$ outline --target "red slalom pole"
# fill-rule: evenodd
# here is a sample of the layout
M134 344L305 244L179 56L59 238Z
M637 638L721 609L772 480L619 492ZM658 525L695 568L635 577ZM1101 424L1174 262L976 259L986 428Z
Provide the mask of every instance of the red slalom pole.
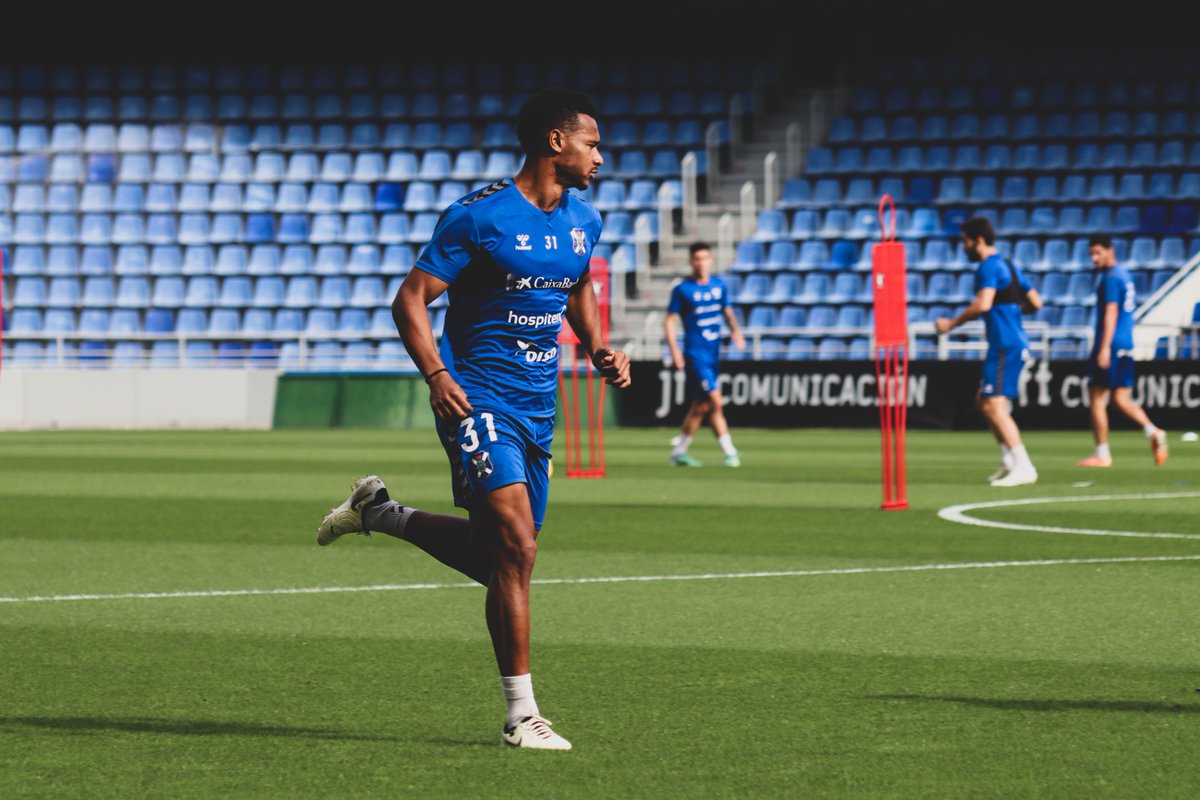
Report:
M880 407L882 504L884 510L907 509L906 456L908 342L905 249L895 238L896 215L894 202L888 194L880 199L878 210L881 238L872 251L872 279L875 319L875 347L876 377ZM889 208L891 212L890 226L886 218Z

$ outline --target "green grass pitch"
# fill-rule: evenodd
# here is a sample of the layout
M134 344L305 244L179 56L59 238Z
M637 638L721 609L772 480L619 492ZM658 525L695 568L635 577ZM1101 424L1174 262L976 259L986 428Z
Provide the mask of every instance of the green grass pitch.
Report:
M570 754L514 751L499 742L504 707L482 615L483 591L406 543L380 535L316 547L314 527L361 473L379 472L398 499L428 510L452 512L445 459L431 432L8 432L0 442L0 798L543 797L547 798L1058 797L1194 798L1200 794L1200 625L1200 448L1171 433L1172 459L1156 469L1140 433L1115 433L1112 469L1086 472L1071 465L1091 447L1087 431L1031 433L1025 439L1042 476L1037 486L1000 490L984 483L998 457L986 433L909 433L909 511L880 512L878 431L735 430L744 467L723 469L712 437L702 432L693 448L704 469L666 467L671 430L609 430L606 480L569 480L556 474L535 574L533 675L541 709L576 746ZM1176 495L984 508L968 513L1000 523L1186 536L1104 536L969 525L938 518L942 507L1004 499L1144 494ZM373 587L364 591L286 592L278 590Z

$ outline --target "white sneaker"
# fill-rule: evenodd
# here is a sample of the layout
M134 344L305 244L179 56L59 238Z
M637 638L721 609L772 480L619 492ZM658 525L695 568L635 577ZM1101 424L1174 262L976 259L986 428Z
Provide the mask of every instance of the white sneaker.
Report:
M997 469L997 470L990 475L987 480L990 483L1005 477L1009 473L1009 468L1002 464Z
M990 486L1001 487L1010 487L1034 484L1038 478L1038 474L1035 468L1031 465L1019 465L1011 469L1003 477L990 482Z
M368 534L363 525L361 512L364 505L373 500L380 490L387 490L379 476L370 475L356 480L353 485L351 494L344 502L329 512L324 518L317 531L317 543L321 546L327 546L342 536L351 533Z
M525 718L514 727L505 727L502 734L502 740L509 746L533 749L560 750L565 751L573 749L571 743L550 729L552 722L539 715L533 715Z

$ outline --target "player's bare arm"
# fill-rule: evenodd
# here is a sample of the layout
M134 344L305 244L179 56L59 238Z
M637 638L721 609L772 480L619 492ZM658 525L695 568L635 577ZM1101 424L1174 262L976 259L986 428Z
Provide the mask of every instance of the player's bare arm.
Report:
M679 320L679 315L673 312L668 312L664 319L664 328L665 340L669 349L673 365L675 369L683 369L686 364L683 354L676 340L676 326Z
M472 407L465 393L446 369L437 349L427 309L428 305L447 290L448 283L420 269L413 269L402 283L392 303L392 313L399 335L418 369L426 377L430 387L430 404L436 416L449 423L456 423L471 413Z
M1044 303L1036 289L1031 288L1026 294L1022 302L1021 306L1023 313L1033 313L1042 308Z
M733 342L736 348L743 351L746 347L746 342L737 320L736 315L731 306L726 306L723 313L727 324L730 329Z
M1111 368L1111 349L1116 327L1119 310L1119 304L1115 302L1106 303L1104 311L1103 330L1096 355L1097 366L1103 370Z
M994 301L995 289L987 287L980 290L970 305L954 318L938 318L935 322L935 327L938 333L946 333L968 322L980 317L991 309Z
M596 301L594 288L589 276L585 275L571 291L567 301L566 317L595 366L605 378L606 382L618 388L624 388L630 385L629 360L625 353L603 346L598 305Z

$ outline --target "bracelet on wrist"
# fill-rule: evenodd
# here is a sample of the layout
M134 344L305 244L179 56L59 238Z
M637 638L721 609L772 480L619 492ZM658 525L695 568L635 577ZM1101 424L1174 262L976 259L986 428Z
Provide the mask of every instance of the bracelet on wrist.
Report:
M430 385L430 380L435 376L440 373L444 372L448 372L448 368L443 367L430 373L429 375L426 375L424 379L427 385Z

